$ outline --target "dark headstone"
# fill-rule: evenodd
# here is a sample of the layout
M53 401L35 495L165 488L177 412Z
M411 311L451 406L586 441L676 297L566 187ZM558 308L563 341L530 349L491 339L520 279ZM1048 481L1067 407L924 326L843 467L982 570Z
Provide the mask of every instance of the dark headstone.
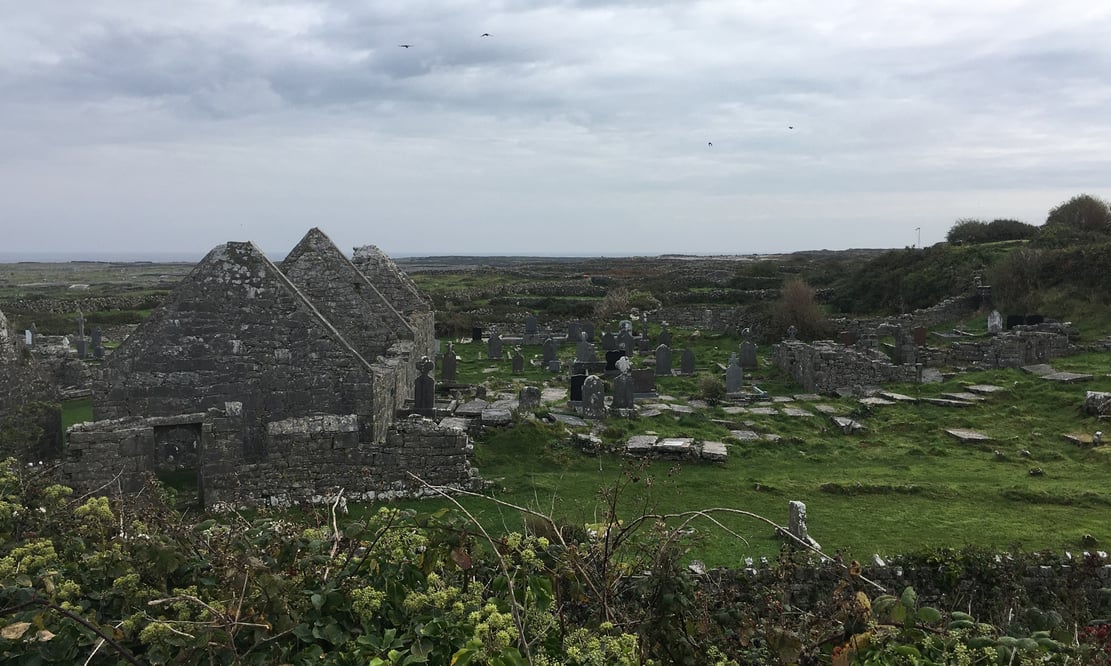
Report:
M538 332L538 324L536 316L530 313L526 318L524 332L526 335L535 334Z
M612 407L616 409L631 409L634 405L634 391L633 380L631 372L622 372L615 377L613 383L614 391Z
M581 339L581 324L577 321L568 322L567 335L567 339L569 342L576 343Z
M554 374L558 374L562 369L561 361L558 359L553 359L549 361L547 367L549 372Z
M583 383L585 382L587 375L583 374L573 375L570 378L569 400L572 402L581 402L583 398Z
M608 332L602 334L601 344L604 351L611 351L617 349L617 342L615 336Z
M671 350L665 345L662 344L657 347L655 354L656 363L655 366L655 374L658 376L672 376L672 367Z
M488 345L488 359L493 360L501 360L503 355L503 343L499 334L495 334L489 338Z
M642 369L632 369L630 373L632 377L634 393L638 395L650 395L656 393L655 375L653 370L648 368Z
M672 335L670 331L665 326L661 332L658 339L658 344L670 346L672 342Z
M480 327L472 327L472 342L481 342L483 335L483 329Z
M596 360L596 356L593 344L588 341L585 331L581 331L579 340L576 349L576 361L583 362L590 362Z
M629 330L623 329L618 334L616 339L619 350L622 347L630 353L636 349L635 338Z
M453 345L449 343L447 351L444 353L441 365L441 379L446 382L455 382L457 377L457 357L454 351Z
M87 357L87 341L83 339L78 339L75 343L78 357L83 359Z
M435 380L428 374L434 369L434 364L426 355L418 362L416 367L420 374L415 381L414 396L414 412L426 416L433 416L435 411Z
M731 394L740 393L743 388L743 370L739 363L739 358L735 355L731 355L730 362L726 370L726 391Z
M842 331L839 335L839 341L842 345L849 346L855 345L857 338L857 333L854 331Z
M588 321L580 322L582 332L586 333L586 338L588 341L593 343L595 340L595 326L593 322Z
M694 353L691 349L688 348L683 350L681 357L681 361L680 374L685 375L691 375L695 373L696 367L696 361Z
M557 358L558 354L558 344L550 337L545 339L542 345L542 361L544 365L548 365L553 359Z
M514 351L515 352L511 360L512 364L512 374L522 374L524 371L524 359L519 349Z
M739 363L742 368L757 368L757 351L756 346L751 340L745 340L740 344L739 351Z
M920 347L927 345L927 335L928 331L925 327L920 326L913 328L912 333L915 345Z
M526 386L520 390L518 398L518 408L522 411L532 411L540 408L541 404L541 392L540 388L533 386Z
M612 350L605 353L605 369L607 372L616 370L616 364L618 359L627 356L626 352L623 350Z

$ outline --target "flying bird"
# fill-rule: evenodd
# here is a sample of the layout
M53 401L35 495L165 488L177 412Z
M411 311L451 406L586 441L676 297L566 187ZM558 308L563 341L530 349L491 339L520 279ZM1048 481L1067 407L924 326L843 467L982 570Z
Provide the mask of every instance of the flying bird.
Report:
M789 131L794 129L794 126L788 126Z
M713 146L712 142L708 142L708 146L711 147Z
M398 46L402 48L410 48L413 46L410 44L399 44Z
M483 37L487 37L491 36L490 33L484 33L480 36Z

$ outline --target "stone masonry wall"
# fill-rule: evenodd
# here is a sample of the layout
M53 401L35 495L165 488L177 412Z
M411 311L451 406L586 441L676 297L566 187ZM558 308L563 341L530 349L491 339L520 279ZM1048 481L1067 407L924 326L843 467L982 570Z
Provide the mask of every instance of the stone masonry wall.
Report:
M1012 368L1045 362L1070 354L1070 333L1065 326L1058 324L1042 324L1035 326L1018 326L985 340L953 343L939 356L926 361L930 365L973 365L992 368Z
M831 392L840 387L853 386L879 386L890 383L917 381L917 371L914 365L895 365L880 355L872 355L828 341L817 341L811 344L795 340L786 340L772 346L772 357L777 367L786 372L807 391Z
M61 431L60 410L55 403L57 394L42 367L22 343L16 343L10 334L6 317L0 311L0 457L13 456L25 462L53 459L61 450ZM10 433L12 438L5 437L4 433ZM31 433L38 436L29 437Z

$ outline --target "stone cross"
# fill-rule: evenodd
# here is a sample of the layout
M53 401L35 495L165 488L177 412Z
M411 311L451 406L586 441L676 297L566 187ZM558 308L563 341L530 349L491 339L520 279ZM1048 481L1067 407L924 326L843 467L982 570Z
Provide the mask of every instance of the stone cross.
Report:
M453 344L449 342L447 350L443 356L441 372L441 377L444 382L455 382L457 375L457 357L455 353Z
M798 330L796 326L793 324L788 327L787 332L787 340L794 340L797 338L797 334Z
M671 360L671 350L665 345L662 344L657 347L655 354L656 361L655 370L656 376L671 376L672 372Z

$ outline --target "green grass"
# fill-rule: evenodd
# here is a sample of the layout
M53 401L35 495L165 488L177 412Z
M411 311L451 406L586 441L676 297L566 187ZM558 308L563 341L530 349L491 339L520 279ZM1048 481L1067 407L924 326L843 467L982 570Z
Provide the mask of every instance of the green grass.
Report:
M62 427L64 431L74 424L93 420L92 402L91 398L83 398L81 399L67 401L62 404Z

